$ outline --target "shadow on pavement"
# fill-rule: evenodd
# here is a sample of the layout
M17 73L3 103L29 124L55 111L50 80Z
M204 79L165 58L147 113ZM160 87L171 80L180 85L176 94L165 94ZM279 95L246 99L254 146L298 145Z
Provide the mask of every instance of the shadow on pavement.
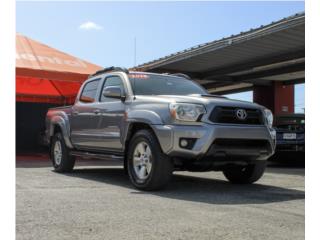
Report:
M131 185L128 178L125 174L122 168L93 168L89 169L76 169L71 173L63 175L71 177L75 177L119 186L132 189L131 194L150 194L166 198L182 200L187 201L208 203L209 204L262 204L276 202L280 202L301 199L305 199L305 192L303 191L273 186L259 184L245 185L235 185L228 182L220 180L189 176L183 176L178 174L174 174L173 178L168 187L164 190L152 192L145 192L137 190Z
M183 176L178 173L174 174L173 178L168 187L164 190L153 192L145 192L137 190L132 186L122 167L121 163L117 161L107 161L85 160L79 160L76 161L76 166L81 168L76 168L72 173L64 174L65 176L85 179L87 180L105 183L127 188L132 190L130 194L150 194L165 198L176 199L187 201L200 202L211 204L261 204L294 200L306 198L304 191L268 185L259 184L259 182L251 185L233 185L226 181L215 179L190 176ZM53 167L47 156L25 158L24 156L17 157L16 168L32 168ZM276 163L270 162L267 171L269 173L299 175L304 177L304 167L294 165L285 163ZM212 172L213 176L217 173Z
M52 163L48 156L38 157L33 156L29 158L19 156L19 157L16 158L16 168L52 168ZM109 166L122 166L122 162L118 160L97 160L77 159L75 165L75 167L92 166L100 166L104 167Z

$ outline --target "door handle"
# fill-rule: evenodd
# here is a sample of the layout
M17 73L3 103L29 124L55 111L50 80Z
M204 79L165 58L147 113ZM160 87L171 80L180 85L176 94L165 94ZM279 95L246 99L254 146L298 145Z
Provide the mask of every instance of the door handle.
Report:
M73 111L72 114L74 115L78 115L80 113L77 111Z
M101 111L97 109L93 111L95 114L99 114L100 112Z

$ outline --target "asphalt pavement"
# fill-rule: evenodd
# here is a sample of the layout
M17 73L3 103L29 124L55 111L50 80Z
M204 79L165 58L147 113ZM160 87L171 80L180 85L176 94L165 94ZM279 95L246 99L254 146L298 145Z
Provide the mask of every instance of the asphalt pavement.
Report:
M167 189L155 192L143 192L133 188L123 170L117 162L87 161L78 162L74 172L67 174L60 174L53 172L50 163L45 156L18 156L16 167L16 239L48 240L55 239L148 239L223 239L238 239L277 240L286 239L291 240L304 238L305 203L304 168L299 166L272 164L260 181L252 185L235 185L228 183L220 172L193 173L187 172L180 172L176 173Z

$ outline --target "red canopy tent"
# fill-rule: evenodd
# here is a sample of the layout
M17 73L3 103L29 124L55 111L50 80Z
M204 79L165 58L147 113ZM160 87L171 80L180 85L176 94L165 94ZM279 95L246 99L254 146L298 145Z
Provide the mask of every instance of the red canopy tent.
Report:
M71 104L74 100L79 88L88 75L102 68L98 66L65 53L33 40L18 33L16 36L16 101L23 102L37 102L63 104Z
M90 74L102 68L98 66L65 53L33 40L18 33L16 36L16 146L17 152L36 151L40 150L41 135L44 131L45 117L48 108L61 105L72 104L82 83Z

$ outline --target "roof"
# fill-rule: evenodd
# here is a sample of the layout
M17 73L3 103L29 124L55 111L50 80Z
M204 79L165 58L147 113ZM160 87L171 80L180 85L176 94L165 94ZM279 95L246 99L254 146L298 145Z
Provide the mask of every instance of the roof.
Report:
M161 72L181 72L189 75L208 88L216 88L221 86L225 87L231 85L241 84L245 83L245 86L262 83L264 84L270 81L285 81L295 79L304 79L305 19L305 13L302 12L254 29L224 38L196 46L137 66L133 68L135 70Z
M90 74L102 68L101 67L63 52L36 41L32 39L17 33L16 36L16 68L20 68L27 69L47 71L64 72L82 74Z
M83 81L87 79L88 75L95 72L101 68L101 67L58 50L17 33L16 38L16 101L30 102L64 104L72 103Z

